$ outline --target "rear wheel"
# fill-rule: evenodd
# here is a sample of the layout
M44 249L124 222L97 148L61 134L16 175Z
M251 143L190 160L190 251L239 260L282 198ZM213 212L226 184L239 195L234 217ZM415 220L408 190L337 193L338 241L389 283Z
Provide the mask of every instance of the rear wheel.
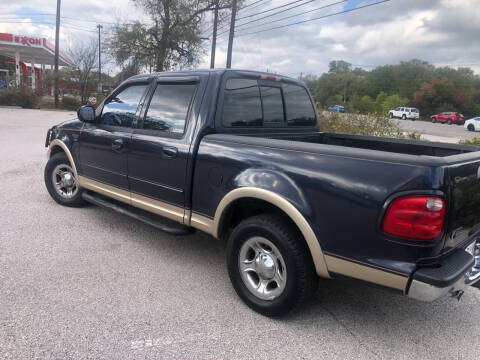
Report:
M473 124L469 124L467 127L468 130L471 131L475 131L475 128Z
M44 181L50 196L58 203L65 206L76 207L83 205L82 190L79 186L73 170L67 156L63 153L56 153L48 161L44 173Z
M452 123L452 119L448 119L447 122L448 125L451 125Z
M227 246L227 263L230 279L239 297L252 309L266 316L281 316L296 308L312 295L317 287L318 281L312 259L305 242L298 233L296 229L289 225L283 218L272 215L260 215L245 220L235 227L229 238Z
M402 116L403 121L404 120L406 120L406 116L404 113Z

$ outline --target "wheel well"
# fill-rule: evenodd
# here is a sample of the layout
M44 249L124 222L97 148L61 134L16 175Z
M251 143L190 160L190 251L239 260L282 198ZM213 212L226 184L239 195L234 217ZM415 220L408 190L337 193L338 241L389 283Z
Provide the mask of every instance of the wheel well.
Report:
M50 157L51 157L56 154L61 152L65 153L63 149L60 146L56 145L52 147L50 151Z
M228 206L221 218L218 231L218 237L222 239L227 239L231 230L237 226L242 221L250 217L262 214L273 214L282 217L298 235L303 239L303 236L298 227L295 223L283 210L268 202L260 199L252 198L242 198L235 201Z

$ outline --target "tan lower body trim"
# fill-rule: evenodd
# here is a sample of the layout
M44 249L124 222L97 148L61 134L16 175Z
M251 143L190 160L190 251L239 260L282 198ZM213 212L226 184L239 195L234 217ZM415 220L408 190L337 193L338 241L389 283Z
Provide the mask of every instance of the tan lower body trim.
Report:
M80 186L84 188L139 208L176 221L182 223L184 222L184 208L179 207L127 191L83 176L78 176Z
M214 229L214 220L209 218L192 212L190 220L190 225L195 228L210 234L214 236L216 235Z
M350 261L342 259L326 254L324 255L327 265L329 271L335 273L376 284L399 290L405 292L408 280L408 277L391 273L389 272L363 265Z

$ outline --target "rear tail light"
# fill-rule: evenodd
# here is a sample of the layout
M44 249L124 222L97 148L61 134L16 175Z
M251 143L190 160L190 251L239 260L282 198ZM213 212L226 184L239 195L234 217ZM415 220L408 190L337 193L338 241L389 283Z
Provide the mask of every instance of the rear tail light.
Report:
M388 208L383 220L382 228L384 232L392 235L411 239L424 240L430 240L434 239L440 235L442 231L445 215L445 202L441 197L433 196L411 196L397 199L392 202Z

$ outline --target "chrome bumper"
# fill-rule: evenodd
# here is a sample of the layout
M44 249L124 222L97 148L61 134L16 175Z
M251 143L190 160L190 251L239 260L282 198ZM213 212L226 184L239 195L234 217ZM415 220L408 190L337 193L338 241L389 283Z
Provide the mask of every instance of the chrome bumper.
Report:
M414 279L412 281L408 293L408 297L422 301L432 301L442 297L449 296L459 299L463 294L466 287L474 284L480 280L480 242L477 241L474 254L474 263L471 269L449 286L442 287L438 287L434 285Z

